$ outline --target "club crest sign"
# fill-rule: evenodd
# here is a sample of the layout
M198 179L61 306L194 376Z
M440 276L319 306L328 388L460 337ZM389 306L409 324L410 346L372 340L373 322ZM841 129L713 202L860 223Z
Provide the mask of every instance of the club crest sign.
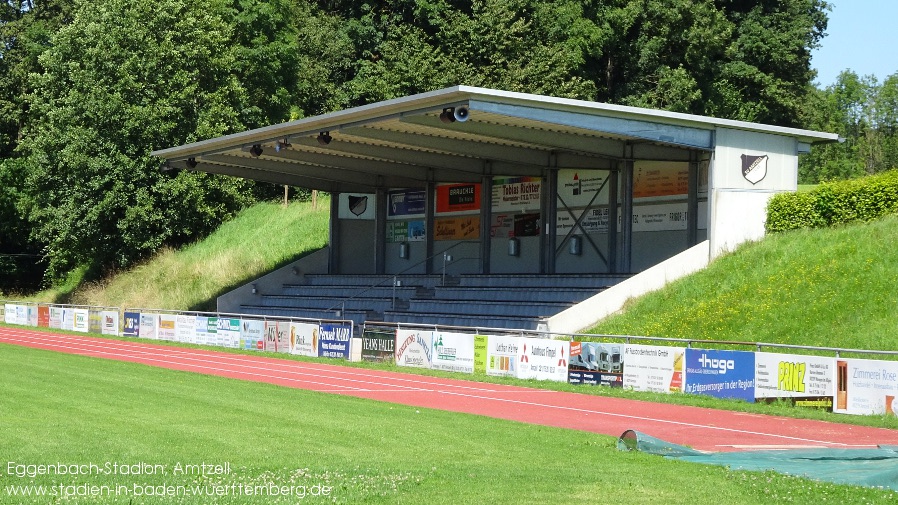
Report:
M766 177L767 173L768 155L754 156L744 154L741 155L742 165L742 174L745 179L754 185L761 181Z
M353 194L341 193L339 197L340 198L339 207L339 219L365 220L373 220L375 217L376 199L374 194Z

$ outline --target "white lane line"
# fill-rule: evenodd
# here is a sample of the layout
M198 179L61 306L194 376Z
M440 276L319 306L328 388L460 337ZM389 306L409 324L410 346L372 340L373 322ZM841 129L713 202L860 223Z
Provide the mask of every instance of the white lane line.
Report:
M113 341L99 341L89 338L52 334L58 338L50 340L43 339L39 336L14 333L12 337L47 346L50 343L63 341L90 349L101 349L106 352L113 350L132 352L154 356L162 355L176 359L181 359L203 363L228 364L256 370L303 375L321 378L362 383L366 385L381 385L426 392L428 387L453 388L481 392L519 392L528 393L536 391L543 393L552 393L552 391L520 388L511 391L502 386L483 387L448 383L444 381L420 380L359 372L349 372L341 370L332 370L336 365L308 366L313 364L298 362L270 362L278 359L264 356L255 357L239 355L229 356L209 351L194 352L161 346L149 348L145 345L160 345ZM414 385L390 384L389 382L409 383ZM376 382L371 379L377 379L388 382ZM259 358L265 360L263 365L259 362ZM0 337L5 334L0 330Z
M503 398L499 398L455 391L440 391L421 388L413 388L406 386L374 383L367 381L368 385L386 385L403 389L387 390L385 392L400 392L404 389L420 392L429 392L475 399L521 405L538 408L544 408L589 414L601 415L626 419L694 428L720 431L798 441L804 443L834 445L847 447L852 445L839 442L833 442L732 428L639 416L603 411ZM205 366L198 366L177 362L170 362L153 357L152 361L192 367L259 377L273 378L301 383L326 384L270 375L244 372ZM327 384L333 387L340 388L344 392L365 392L365 388ZM27 341L35 341L40 344L47 345L47 340L23 335L15 335ZM94 350L90 346L86 345L91 351L113 356L118 356L114 353ZM151 352L137 351L130 348L128 352L136 352L153 356ZM85 340L76 338L79 344L86 344ZM301 372L291 372L300 375L313 375ZM196 361L207 362L199 359L190 357L189 359ZM341 379L353 382L363 382L351 379ZM136 356L127 356L136 359L146 359ZM59 346L63 348L71 348L66 346ZM70 349L79 349L74 346ZM187 353L179 350L178 353Z

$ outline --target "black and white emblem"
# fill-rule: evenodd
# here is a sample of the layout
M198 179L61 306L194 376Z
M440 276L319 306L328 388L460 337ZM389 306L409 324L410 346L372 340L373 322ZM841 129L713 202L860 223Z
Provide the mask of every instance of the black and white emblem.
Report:
M350 212L356 216L360 216L366 212L368 203L368 196L357 196L349 195L348 198L349 208Z
M753 184L756 184L765 178L767 174L768 155L758 156L753 156L745 154L741 155L742 163L742 173L744 178Z

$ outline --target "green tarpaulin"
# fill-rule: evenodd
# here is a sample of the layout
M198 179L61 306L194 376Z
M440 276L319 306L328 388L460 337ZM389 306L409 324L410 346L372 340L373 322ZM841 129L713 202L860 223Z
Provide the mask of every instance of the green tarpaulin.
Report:
M726 466L734 470L764 471L769 470L781 473L834 483L886 488L898 491L898 446L881 445L876 448L856 449L821 448L707 453L670 443L633 430L626 430L619 439L617 445L619 450L640 451L685 461Z

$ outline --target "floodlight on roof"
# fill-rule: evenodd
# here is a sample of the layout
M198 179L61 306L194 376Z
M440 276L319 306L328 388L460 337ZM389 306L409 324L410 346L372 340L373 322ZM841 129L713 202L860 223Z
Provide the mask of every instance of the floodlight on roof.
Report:
M320 132L317 138L318 143L323 146L323 145L327 145L332 141L332 137L329 132L330 131L322 131L324 132Z
M251 155L255 157L259 157L263 152L263 149L261 145L257 144L256 144L251 147L249 151Z

